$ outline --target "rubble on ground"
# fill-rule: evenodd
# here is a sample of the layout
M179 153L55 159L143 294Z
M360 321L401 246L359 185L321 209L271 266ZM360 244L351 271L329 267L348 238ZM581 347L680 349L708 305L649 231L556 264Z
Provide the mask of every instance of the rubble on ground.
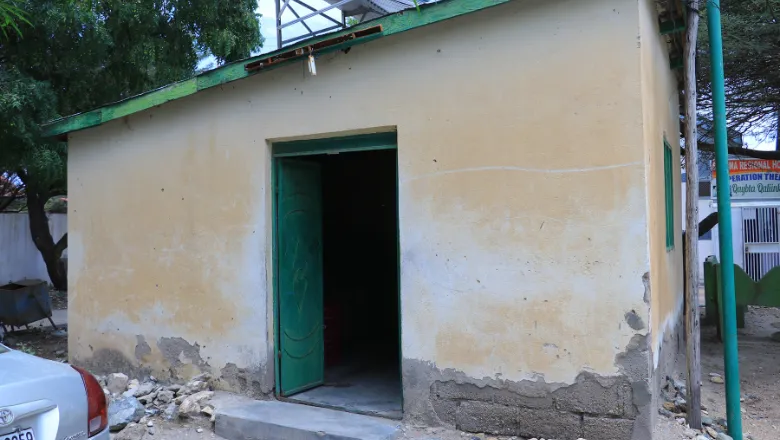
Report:
M146 414L146 409L138 400L131 396L121 396L110 401L108 413L110 432L118 432L125 428L128 424L139 421Z
M658 410L660 415L673 419L679 424L687 426L687 415L688 409L686 400L687 394L686 386L684 382L668 377L666 384L663 388L662 393L664 400L662 407ZM714 419L708 414L706 406L701 404L702 416L702 430L696 430L688 427L685 432L688 438L696 440L731 440L726 431L727 424L725 419L721 418ZM710 378L720 378L720 374L711 373Z
M199 375L184 384L160 384L153 376L143 380L129 379L127 375L120 373L115 373L105 376L97 376L109 403L109 428L111 432L119 432L125 429L149 431L154 431L154 422L149 418L159 416L166 420L203 418L214 422L215 412L213 405L209 403L214 394L211 387L212 377L207 373ZM134 438L134 433L128 432L125 437Z

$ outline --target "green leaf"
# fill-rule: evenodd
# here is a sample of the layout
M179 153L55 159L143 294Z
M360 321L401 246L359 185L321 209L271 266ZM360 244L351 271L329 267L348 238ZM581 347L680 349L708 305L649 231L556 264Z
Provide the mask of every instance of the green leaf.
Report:
M32 24L27 18L23 10L16 6L12 1L6 0L0 0L0 19L2 19L2 23L0 23L0 31L2 31L3 36L6 41L9 37L6 28L10 27L15 31L17 35L22 36L22 32L18 26L17 21L30 25Z

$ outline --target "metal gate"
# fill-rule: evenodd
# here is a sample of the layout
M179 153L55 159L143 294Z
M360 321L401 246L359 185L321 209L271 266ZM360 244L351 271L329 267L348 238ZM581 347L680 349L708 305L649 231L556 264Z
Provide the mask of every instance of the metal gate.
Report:
M776 207L743 207L742 211L744 254L744 271L756 282L775 266L780 266L780 233L779 228L780 210Z

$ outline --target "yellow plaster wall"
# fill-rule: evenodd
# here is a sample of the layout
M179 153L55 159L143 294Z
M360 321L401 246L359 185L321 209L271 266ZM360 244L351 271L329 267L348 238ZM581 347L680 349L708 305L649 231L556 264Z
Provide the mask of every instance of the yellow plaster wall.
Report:
M275 140L370 131L372 127L395 127L398 133L403 357L454 369L472 377L571 383L582 370L616 375L615 359L636 332L626 324L625 314L633 310L648 323L642 276L649 271L645 142L649 142L639 50L637 4L632 0L518 1L317 59L318 76L309 76L303 63L262 74L71 135L69 160L70 250L70 353L76 361L110 348L135 365L141 360L158 372L205 363L216 372L231 362L238 368L267 368L272 340L271 278L270 143ZM194 354L163 338L179 338L196 348L201 360L193 360Z
M679 93L675 72L670 68L666 37L659 34L654 0L639 0L640 30L644 137L647 148L648 218L649 230L652 347L655 367L658 363L659 349L665 333L672 330L682 311L683 288L682 223L679 211L673 213L674 223L675 245L673 250L667 250L666 242L664 167L664 136L672 147L675 209L681 209L681 186L679 116Z

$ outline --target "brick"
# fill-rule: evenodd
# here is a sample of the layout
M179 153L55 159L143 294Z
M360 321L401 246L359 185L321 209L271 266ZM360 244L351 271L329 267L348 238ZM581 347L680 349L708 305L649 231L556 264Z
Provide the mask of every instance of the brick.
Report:
M620 417L632 415L633 408L631 404L632 392L630 385L626 381L619 379L610 379L600 378L588 373L583 373L577 378L577 382L570 386L558 389L553 393L555 408L562 411Z
M437 399L433 398L431 402L435 413L440 420L442 422L448 425L456 425L456 418L458 402L453 400L447 400Z
M467 383L457 383L453 381L448 381L444 382L438 381L434 384L432 395L436 398L454 400L479 401L497 404L507 406L516 406L534 408L552 408L552 397L548 391L543 389L534 389L529 385L527 392L522 393L507 389L488 386L479 386Z
M627 419L607 418L601 418L585 416L583 426L583 430L584 438L590 439L609 440L627 440L632 438L634 420Z
M566 439L575 439L582 436L581 416L576 414L549 409L520 409L518 416L518 435L526 437L532 437Z
M477 401L465 401L460 403L456 413L457 428L464 431L486 433L498 435L518 435L518 408Z

